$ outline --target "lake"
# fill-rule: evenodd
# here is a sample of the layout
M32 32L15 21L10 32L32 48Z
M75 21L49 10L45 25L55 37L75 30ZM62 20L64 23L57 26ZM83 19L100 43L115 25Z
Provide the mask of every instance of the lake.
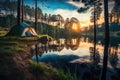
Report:
M90 64L91 60L91 54L94 54L90 52L90 48L93 48L93 39L92 39L89 37L81 37L79 38L66 38L68 39L62 38L56 39L46 43L47 44L38 43L37 45L39 54L38 52L39 55L40 53L39 60L40 61L42 61L48 63L53 64L55 63L60 64L65 62L65 60L69 63L71 62L72 63L89 62ZM119 46L120 39L111 38L110 42L109 53L108 65L111 69L112 68L111 63L115 61L117 65L116 65L119 69L120 67L120 60L117 59L120 59L120 44ZM103 44L104 45L103 39L104 38L101 37L97 38L96 52L97 51L99 55L98 58L100 57L99 65L102 65L103 57L104 48ZM33 44L32 48L34 49L35 47ZM116 39L115 40L113 43L112 39ZM33 56L34 61L35 60L35 56ZM61 63L58 62L60 61ZM117 43L116 41L117 39Z

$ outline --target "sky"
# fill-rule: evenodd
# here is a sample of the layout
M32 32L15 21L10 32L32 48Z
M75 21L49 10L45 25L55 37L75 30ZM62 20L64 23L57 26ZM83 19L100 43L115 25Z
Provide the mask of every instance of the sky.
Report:
M82 7L83 6L85 5L80 2L74 2L71 0L42 0L44 1L40 0L38 3L38 6L42 9L43 13L54 14L60 14L64 19L69 18L76 17L80 22L81 26L87 26L91 25L90 19L91 13L89 10L87 13L79 13L77 12L78 8ZM33 6L34 6L34 3L29 0L26 0L25 4L27 4ZM113 6L113 4L115 3L111 2L109 4L109 9L111 10ZM104 18L101 18L100 22L101 21L102 23L103 20L102 19Z

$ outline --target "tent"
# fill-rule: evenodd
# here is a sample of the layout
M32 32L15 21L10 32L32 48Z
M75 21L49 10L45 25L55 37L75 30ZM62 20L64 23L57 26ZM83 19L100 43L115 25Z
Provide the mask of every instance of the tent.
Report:
M24 22L19 25L16 25L12 27L10 31L9 31L7 35L10 36L37 36L37 34L34 29L33 27L32 27L28 24Z

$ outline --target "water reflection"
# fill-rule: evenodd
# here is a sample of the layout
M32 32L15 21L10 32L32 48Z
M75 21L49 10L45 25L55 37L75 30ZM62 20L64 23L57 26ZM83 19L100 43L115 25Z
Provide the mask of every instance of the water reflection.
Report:
M119 46L115 47L110 47L109 50L109 62L112 67L116 69L118 66L117 66L119 59L119 55L118 57L119 54L118 49L119 51Z
M82 37L80 38L70 38L68 39L62 38L55 40L56 39L47 42L45 43L40 43L40 42L36 45L38 45L38 54L41 56L46 54L44 53L51 53L49 54L53 53L59 55L73 54L77 56L82 57L85 59L88 59L84 61L86 61L91 60L92 62L93 56L93 49L92 51L93 45L93 40L90 38L86 37ZM110 44L109 49L109 63L112 67L116 68L114 67L120 67L120 65L117 64L120 64L119 58L120 56L120 45L117 44L119 44L119 40L118 42L114 42ZM102 38L100 39L99 37L99 41L97 38L96 53L96 64L101 63L102 63L103 55L104 45L103 47L104 43L103 45L103 40L101 40ZM34 44L31 48L31 53L35 54L35 46ZM80 59L79 61L81 61Z
M80 44L80 38L75 38L77 39L66 39L65 41L65 45L66 49L77 50Z
M97 66L100 61L100 57L99 48L96 49L95 57L94 54L94 47L89 47L90 55L90 59L93 63L94 61L95 66L96 64Z
M71 72L72 73L77 75L78 76L83 76L83 79L87 78L86 77L86 75L92 80L91 77L92 75L93 77L93 72L95 77L98 76L98 79L101 72L101 68L103 63L103 52L104 48L102 40L98 40L96 45L96 49L95 62L96 67L93 67L93 64L90 63L93 62L93 54L94 50L93 45L93 40L87 37L82 37L80 38L72 38L67 39L63 38L55 40L49 41L45 42L47 43L39 42L31 47L31 52L33 55L32 59L37 61L44 62L53 66L54 67L63 69L64 71L69 69ZM120 55L120 45L118 45L118 43L113 45L113 42L109 47L109 51L108 68L108 74L113 74L108 76L108 79L111 79L111 76L115 75L116 71L114 70L120 69L120 59L119 61ZM35 56L33 56L37 53L35 52L39 52L37 54L39 55ZM116 80L120 78L115 79ZM39 51L34 51L37 50ZM93 71L94 68L94 73ZM119 74L118 72L117 75ZM96 80L98 80L97 78Z

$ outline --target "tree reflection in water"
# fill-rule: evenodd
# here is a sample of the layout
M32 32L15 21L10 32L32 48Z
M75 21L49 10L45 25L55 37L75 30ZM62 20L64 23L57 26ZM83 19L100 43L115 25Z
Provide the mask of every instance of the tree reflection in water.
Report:
M76 73L79 75L84 73L85 78L86 76L86 72L89 77L91 76L89 75L93 73L93 65L91 64L93 59L93 41L92 39L81 37L83 38L75 38L69 39L61 38L63 39L54 40L47 42L43 44L44 43L38 43L38 54L41 55L37 57L39 57L39 61L47 63L55 67L65 69L66 71L66 67L70 69L73 73L75 68L78 72ZM120 46L114 46L118 44L114 44L113 46L113 42L110 47L109 53L109 57L108 72L110 74L114 74L113 71L115 69L110 68L111 65L114 68L120 69L120 60L119 62L118 57L120 57ZM96 62L95 77L100 75L101 66L103 53L103 42L100 40L97 41L97 46L95 47L99 48L95 51L97 51L95 60ZM35 54L35 46L34 44L31 48L31 53ZM32 60L36 60L36 56L33 56ZM117 76L119 73L118 71ZM55 54L58 53L60 54ZM77 69L76 67L77 64ZM115 79L116 80L119 78ZM67 53L69 54L66 54ZM82 72L83 71L85 72Z
M82 37L80 38L73 38L69 39L71 38L65 39L66 38L61 38L57 40L54 39L54 40L49 41L45 43L42 43L38 42L38 53L40 56L45 53L59 53L64 55L66 53L71 53L81 57L84 57L84 59L88 59L90 59L92 63L93 57L93 41L92 39L87 37L85 38L86 37ZM117 65L119 62L118 58L120 57L120 46L117 46L117 48L115 48L115 45L118 45L118 43L113 45L113 44L112 42L110 49L111 47L111 50L109 56L109 63L115 68L117 66L119 66L120 67L119 65ZM99 64L102 58L103 54L103 44L102 40L97 40L97 48L99 48L95 51L97 51L96 54L96 65ZM35 46L34 44L31 48L31 50L30 50L32 54L35 54ZM86 58L85 58L85 56L89 56Z
M111 66L115 69L117 68L117 63L118 65L119 58L118 53L119 55L118 51L118 47L110 47L109 54L109 62Z
M96 49L95 57L94 59L94 47L90 47L89 49L90 53L90 58L91 62L94 62L96 66L97 64L98 66L98 64L100 61L100 57L99 48ZM95 59L95 62L94 60Z
M49 42L43 43L45 44L41 43L36 44L38 45L38 49L39 53L37 54L41 54L40 55L44 53L45 51L45 53L53 51L54 53L54 51L58 51L58 52L64 49L65 46L66 49L77 50L79 48L80 40L80 38L76 38L78 39L68 39L64 40L66 39L53 40ZM32 54L35 54L35 45L33 45L30 50Z

